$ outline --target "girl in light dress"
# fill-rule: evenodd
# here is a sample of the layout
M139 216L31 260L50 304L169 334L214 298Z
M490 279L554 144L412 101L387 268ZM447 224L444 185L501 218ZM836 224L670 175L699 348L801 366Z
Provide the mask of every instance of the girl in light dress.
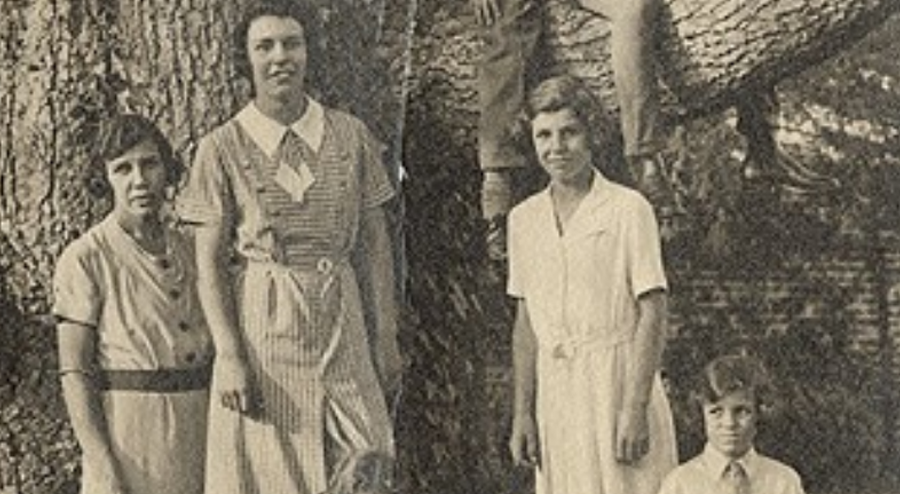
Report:
M96 159L89 169L87 187L98 196L112 200L112 212L67 247L55 267L53 311L58 321L58 346L62 387L71 422L82 451L82 494L202 494L207 410L212 355L211 340L195 291L196 273L191 245L179 229L165 219L161 212L169 190L178 182L182 169L165 137L148 119L135 115L119 115L105 122L96 145Z

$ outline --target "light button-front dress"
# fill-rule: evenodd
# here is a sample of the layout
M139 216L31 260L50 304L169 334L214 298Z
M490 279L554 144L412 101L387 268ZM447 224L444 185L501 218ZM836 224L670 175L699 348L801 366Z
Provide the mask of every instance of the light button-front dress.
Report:
M658 375L655 379L648 409L651 450L635 467L616 462L614 444L616 418L621 410L626 375L633 358L638 296L650 290L666 288L657 227L650 204L635 191L613 183L597 172L590 191L573 214L563 235L559 234L549 189L541 191L512 210L509 221L509 295L524 299L538 344L536 412L542 453L537 479L538 494L655 494L663 477L676 463L675 435L670 410Z
M196 369L209 365L212 359L212 343L195 291L194 255L187 240L178 230L166 228L167 253L157 256L147 253L120 227L115 218L109 216L67 247L57 263L54 279L54 314L60 318L93 327L96 332L97 366L103 370L143 371ZM209 393L207 389L172 392L153 392L115 389L101 392L103 412L111 443L130 494L154 494L159 493L202 494L207 409ZM90 458L84 458L81 491L85 494L105 494L105 485Z
M246 493L283 494L318 494L325 490L332 475L352 456L371 450L393 455L391 423L373 364L356 276L350 261L356 246L360 219L367 209L381 207L394 193L380 158L381 146L358 119L311 101L303 118L288 128L265 116L252 103L201 140L187 186L179 198L179 212L187 222L221 222L234 232L232 247L235 260L233 275L241 335L262 393L264 411L259 420L223 408L215 399L211 407L207 491L211 494ZM304 152L287 150L288 131L303 139Z

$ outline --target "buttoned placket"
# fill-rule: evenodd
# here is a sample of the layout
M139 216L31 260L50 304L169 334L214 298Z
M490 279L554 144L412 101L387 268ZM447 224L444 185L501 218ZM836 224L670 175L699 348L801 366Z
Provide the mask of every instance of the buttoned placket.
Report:
M569 271L570 267L568 247L568 243L564 235L560 235L558 239L558 254L561 261L561 277L559 320L557 325L559 333L556 342L554 342L552 354L555 359L562 360L569 360L575 357L578 350L578 344L575 340L574 335L570 335L570 329L568 323L569 302L570 294Z

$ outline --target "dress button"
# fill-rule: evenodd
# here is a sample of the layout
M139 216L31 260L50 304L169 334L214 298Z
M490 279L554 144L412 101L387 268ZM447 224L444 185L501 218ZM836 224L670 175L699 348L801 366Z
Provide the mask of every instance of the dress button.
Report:
M181 295L181 294L180 290L176 289L172 289L169 293L170 297L174 299L178 299Z
M158 260L158 266L163 269L166 270L170 268L171 264L169 260L165 258L162 258Z
M331 271L333 267L333 263L330 259L326 258L320 258L317 263L317 270L322 274L327 274Z
M190 327L187 322L181 321L178 325L179 329L183 332L187 332L190 328Z
M189 363L193 363L196 360L197 356L194 352L190 352L185 355L185 361Z

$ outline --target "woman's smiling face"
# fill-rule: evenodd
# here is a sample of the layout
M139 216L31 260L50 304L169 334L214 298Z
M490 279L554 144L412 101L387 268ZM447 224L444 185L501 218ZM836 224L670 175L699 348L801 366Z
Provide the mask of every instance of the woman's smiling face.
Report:
M287 95L303 91L307 64L307 48L303 26L293 17L280 17L267 15L255 19L249 24L247 35L247 50L255 89L257 96L278 100Z
M531 134L538 161L542 167L549 175L552 182L559 184L570 184L588 177L592 170L592 156L586 127L573 110L568 108L564 108L559 110L547 112L541 112L535 115L531 122Z

